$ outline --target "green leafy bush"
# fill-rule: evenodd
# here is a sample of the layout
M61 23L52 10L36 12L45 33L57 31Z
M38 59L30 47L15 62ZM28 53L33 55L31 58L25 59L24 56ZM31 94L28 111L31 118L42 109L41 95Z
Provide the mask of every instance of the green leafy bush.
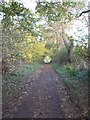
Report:
M82 60L83 60L87 61L88 57L88 49L81 46L76 45L78 46L74 47L72 54L72 61L76 62L74 61L79 62Z
M81 71L80 70L76 76L78 78L82 80L83 81L88 82L88 69L84 69L86 70Z
M53 60L54 62L59 64L63 64L67 62L67 52L65 47L62 48L56 52L56 53Z
M62 80L65 86L67 86L67 88L68 88L72 91L74 98L75 101L77 101L77 104L82 108L83 114L87 109L88 111L88 82L89 84L88 77L88 69L85 69L81 71L76 69L78 68L74 67L74 65L70 64L65 65L61 66L60 66L56 64L53 65L53 66L56 71L60 76L61 78L62 76ZM84 115L87 116L87 115L88 114Z
M70 85L74 83L74 81L75 81L77 85L77 81L81 81L85 83L84 84L86 83L87 85L88 81L88 69L84 69L83 71L79 71L77 68L77 67L72 66L68 64L63 66L61 66L54 64L53 66L56 71L56 72L60 74L60 76L64 78L65 83L70 83ZM69 84L68 85L69 87Z
M67 72L70 76L76 76L79 72L79 70L75 67L69 66L71 65L66 65L65 68Z

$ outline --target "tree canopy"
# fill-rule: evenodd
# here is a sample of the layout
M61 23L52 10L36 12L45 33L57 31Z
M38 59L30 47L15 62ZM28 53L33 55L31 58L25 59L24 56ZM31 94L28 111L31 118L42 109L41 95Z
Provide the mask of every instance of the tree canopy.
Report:
M52 1L50 2L46 1L42 1L38 0L37 3L35 10L35 14L30 11L31 10L27 8L22 4L24 3L16 1L8 2L1 2L0 5L1 16L3 17L1 22L2 26L2 32L3 38L2 42L3 50L2 48L3 53L2 60L4 64L7 64L3 67L7 66L6 70L10 66L15 68L18 64L17 60L18 62L23 61L27 63L29 63L38 59L43 59L44 57L48 55L53 58L57 50L60 50L65 46L67 53L67 59L70 63L72 61L71 58L73 49L75 46L75 41L78 45L83 47L79 48L85 49L86 53L87 51L87 42L83 42L86 40L86 37L82 38L80 44L81 45L78 44L79 40L76 40L72 37L74 36L70 36L65 32L70 29L71 24L74 23L75 19L77 19L77 11L85 6L84 2L70 2L72 1L62 2ZM42 22L45 21L45 24L41 24L39 23L44 23ZM75 12L74 12L76 9L76 15ZM78 47L77 48L76 46L77 50L78 52ZM80 13L83 14L84 12Z

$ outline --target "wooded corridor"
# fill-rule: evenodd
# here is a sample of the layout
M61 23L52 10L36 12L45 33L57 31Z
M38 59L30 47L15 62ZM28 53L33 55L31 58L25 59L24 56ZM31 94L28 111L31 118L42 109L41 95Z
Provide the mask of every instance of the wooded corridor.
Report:
M2 69L2 104L2 118L63 118L78 118L82 120L86 120L89 118L88 113L88 69L89 71L88 64L88 56L89 58L88 50L89 30L90 21L90 17L89 0L78 0L77 2L74 0L29 0L0 0L0 24L1 22L0 30L1 34L2 42L0 42L0 49L2 49L0 60L0 65Z

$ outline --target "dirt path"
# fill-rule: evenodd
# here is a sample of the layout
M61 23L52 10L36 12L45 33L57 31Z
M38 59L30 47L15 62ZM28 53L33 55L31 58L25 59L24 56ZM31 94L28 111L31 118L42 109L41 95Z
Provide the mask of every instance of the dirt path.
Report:
M23 92L23 96L20 97L18 102L13 113L13 118L74 118L78 116L78 109L70 100L68 93L65 89L65 88L61 79L57 74L52 68L51 65L44 65L44 66L37 71L37 72L32 75L31 74L30 80L25 86L25 91Z

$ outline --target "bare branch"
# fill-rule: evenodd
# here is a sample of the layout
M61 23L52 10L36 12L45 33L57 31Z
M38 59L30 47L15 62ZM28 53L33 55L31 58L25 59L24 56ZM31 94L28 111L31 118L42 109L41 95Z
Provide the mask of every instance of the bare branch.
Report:
M82 14L90 12L90 10L86 10L86 11L81 12L79 16L78 16L79 18Z

